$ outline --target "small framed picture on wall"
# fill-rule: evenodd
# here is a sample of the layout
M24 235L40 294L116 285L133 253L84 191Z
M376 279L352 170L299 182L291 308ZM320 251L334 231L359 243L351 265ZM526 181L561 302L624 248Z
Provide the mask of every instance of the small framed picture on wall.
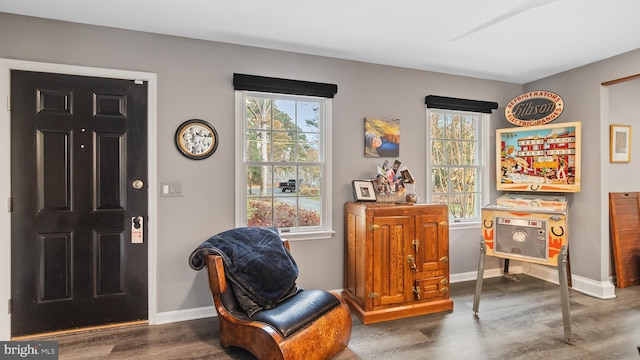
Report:
M625 125L610 125L610 163L626 163L630 162L631 140L631 126Z

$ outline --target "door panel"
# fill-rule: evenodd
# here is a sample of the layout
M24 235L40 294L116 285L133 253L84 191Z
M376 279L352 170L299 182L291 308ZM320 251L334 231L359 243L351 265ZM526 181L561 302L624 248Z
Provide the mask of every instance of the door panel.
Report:
M406 255L408 255L407 243L414 231L412 218L408 216L375 216L372 223L378 227L373 233L373 262L372 266L373 272L372 276L373 290L378 296L373 299L373 307L376 308L404 303L411 298L411 287L405 282L406 276Z
M147 182L147 135L146 114L147 85L123 80L18 71L11 71L12 108L11 181L13 203L12 222L12 336L137 320L147 318L147 235L143 234L143 242L133 244L131 240L131 216L147 217L147 187L137 190L130 186L136 178Z

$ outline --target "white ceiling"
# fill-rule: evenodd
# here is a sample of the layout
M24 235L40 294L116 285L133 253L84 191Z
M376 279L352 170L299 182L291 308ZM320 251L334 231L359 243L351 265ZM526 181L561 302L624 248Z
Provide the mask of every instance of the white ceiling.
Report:
M83 23L267 48L488 79L519 83L525 83L632 50L640 48L640 0L325 0L321 1L281 0L114 0L101 1L77 0L0 0L0 12L4 12Z

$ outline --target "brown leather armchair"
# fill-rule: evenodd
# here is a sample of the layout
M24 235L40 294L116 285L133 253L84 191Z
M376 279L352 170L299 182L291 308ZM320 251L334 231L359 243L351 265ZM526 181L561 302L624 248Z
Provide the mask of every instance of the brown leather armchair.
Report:
M205 254L203 263L207 268L209 283L220 326L220 342L223 347L235 346L246 349L260 360L285 359L323 360L330 359L347 347L351 336L352 321L349 308L339 295L328 291L313 289L297 291L272 307L258 310L250 316L241 305L225 274L225 262L220 254ZM285 249L289 249L288 243L284 241Z

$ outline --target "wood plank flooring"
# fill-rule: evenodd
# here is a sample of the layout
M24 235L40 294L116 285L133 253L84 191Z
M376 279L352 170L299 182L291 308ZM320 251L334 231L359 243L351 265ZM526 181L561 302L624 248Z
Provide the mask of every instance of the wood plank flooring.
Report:
M363 325L354 317L353 333L349 347L337 356L334 360L377 359L391 360L434 359L458 360L507 359L565 359L569 360L640 359L640 285L616 290L617 299L601 300L569 290L573 335L572 345L564 342L559 286L521 274L519 282L500 277L485 279L480 302L479 319L474 319L472 308L476 281L451 284L451 296L454 301L454 311L368 325ZM59 342L61 360L107 359L233 359L255 359L249 352L235 348L224 349L220 346L217 318L208 318L170 324L151 326L142 325L47 338Z

